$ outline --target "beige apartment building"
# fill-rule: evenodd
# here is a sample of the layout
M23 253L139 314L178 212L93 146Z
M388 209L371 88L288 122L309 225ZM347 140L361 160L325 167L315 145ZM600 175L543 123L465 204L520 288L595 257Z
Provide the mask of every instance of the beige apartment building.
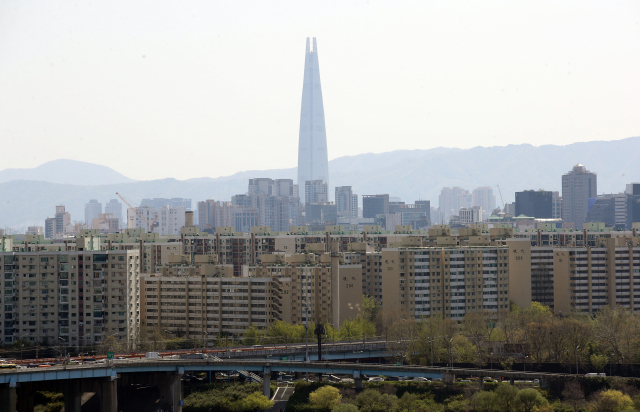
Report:
M141 305L142 323L148 328L164 331L185 337L205 340L212 339L223 332L241 336L251 325L261 329L267 328L276 320L281 320L281 289L278 279L266 278L238 278L232 276L233 272L231 265L217 265L215 256L199 256L195 265L187 264L188 258L184 256L172 256L170 264L156 274L141 274L142 291L140 299Z
M196 264L191 264L188 255L174 255L169 258L169 263L154 274L141 274L140 279L141 288L140 299L141 323L148 328L196 339L209 340L222 333L241 335L251 326L264 330L278 320L299 324L318 322L340 325L344 320L353 318L361 313L362 295L360 288L362 269L360 265L345 265L338 253L333 255L296 254L288 256L281 254L265 255L261 265L248 265L243 268L243 276L234 278L232 265L217 264L217 255L196 256Z
M296 324L303 324L307 322L319 322L332 324L337 327L346 320L354 318L362 312L362 264L345 264L344 256L336 252L315 254L311 253L287 256L283 254L263 255L261 265L247 267L248 277L270 277L279 279L282 290L283 314L283 320Z
M61 337L68 345L79 346L100 344L106 337L113 336L123 345L132 349L138 329L139 317L138 297L139 251L110 251L92 250L90 239L76 239L77 251L60 250L60 246L49 246L48 250L0 253L4 288L1 296L4 307L4 315L0 329L0 340L6 344L24 338L34 342L58 343Z
M527 308L531 303L531 248L529 242L520 240L507 240L505 246L425 247L400 247L383 249L381 253L381 270L382 308L386 311L398 311L408 313L418 318L423 317L438 316L461 318L467 313L480 312L493 312L508 310L510 301Z
M640 238L610 238L599 240L597 246L591 247L540 248L532 247L532 293L534 300L551 306L555 313L567 313L578 311L591 314L604 306L623 307L635 311L640 310Z

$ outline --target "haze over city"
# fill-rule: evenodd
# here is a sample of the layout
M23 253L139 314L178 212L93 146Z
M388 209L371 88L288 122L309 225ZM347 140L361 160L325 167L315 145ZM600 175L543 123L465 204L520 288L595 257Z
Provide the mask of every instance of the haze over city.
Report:
M535 3L491 2L237 2L229 3L189 2L178 6L172 2L57 3L8 1L0 3L0 132L5 150L13 154L3 159L3 168L35 167L50 160L63 158L100 163L138 180L226 176L238 171L294 167L296 162L304 38L318 37L325 109L329 159L361 153L446 146L464 148L525 143L536 145L622 139L639 134L640 55L632 51L640 49L640 5L632 0L613 3L540 1Z

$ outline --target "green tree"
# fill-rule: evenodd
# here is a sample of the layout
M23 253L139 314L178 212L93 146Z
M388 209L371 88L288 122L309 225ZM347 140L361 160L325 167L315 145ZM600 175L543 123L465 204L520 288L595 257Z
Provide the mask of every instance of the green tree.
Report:
M597 395L595 400L591 405L592 412L619 412L624 411L633 407L633 402L629 396L617 390L606 390Z
M598 371L602 372L606 366L608 362L608 358L604 355L592 354L590 357L590 361L594 368Z
M373 297L367 295L363 295L362 302L362 314L363 318L375 324L376 320L377 322L378 315L381 309L381 303Z
M260 334L258 330L255 326L251 325L245 332L243 342L244 340L244 345L248 345L249 346L258 344L260 336Z
M342 403L335 406L331 409L331 412L358 412L358 408L356 405L350 404Z
M374 324L370 321L358 315L356 318L344 321L339 330L338 333L339 338L343 340L359 340L363 338L371 338L375 336L376 329Z
M496 411L496 401L497 395L493 392L484 391L480 391L475 393L472 397L470 401L470 405L473 410L477 412L489 412Z
M252 411L255 410L266 410L271 408L274 406L274 402L269 400L268 398L259 392L255 392L245 397L241 402L244 409Z
M405 392L403 396L399 400L397 406L397 412L412 412L418 409L416 405L418 398L416 394Z
M339 404L342 397L338 389L332 386L323 386L310 394L309 397L310 403L312 407L323 410L330 410L335 406Z
M381 394L377 391L373 389L366 389L356 397L356 402L361 412L388 412L393 411L396 407L398 399L395 395Z
M547 404L547 401L536 389L530 388L519 391L517 395L518 402L522 408L523 412L533 412L536 408Z
M518 389L514 386L506 384L500 384L495 391L496 397L496 402L497 410L501 412L509 412L515 410L517 402Z

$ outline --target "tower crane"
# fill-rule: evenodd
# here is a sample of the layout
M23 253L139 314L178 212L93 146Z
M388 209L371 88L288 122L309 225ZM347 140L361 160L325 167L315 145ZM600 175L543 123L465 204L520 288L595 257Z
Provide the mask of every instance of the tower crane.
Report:
M157 213L153 222L151 222L141 213L123 196L117 192L116 191L116 195L118 195L129 207L129 208L133 209L136 214L144 221L149 225L150 231L152 234L154 231L155 226L156 228L158 218L159 216Z
M497 185L501 199L501 200L503 207L503 212L505 212L506 213L504 201L501 193L500 187L501 186Z

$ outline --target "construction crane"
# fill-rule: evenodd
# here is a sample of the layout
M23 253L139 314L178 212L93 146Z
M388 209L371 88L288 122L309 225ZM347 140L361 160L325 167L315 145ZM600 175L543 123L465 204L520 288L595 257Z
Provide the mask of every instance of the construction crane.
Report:
M254 207L253 206L251 207L254 214L254 215L256 222L256 226L260 226L259 219L256 211Z
M503 212L505 212L506 214L505 206L501 192L500 187L501 186L497 185L501 199L501 200L503 207Z
M156 214L155 219L151 222L140 213L126 198L117 192L115 193L128 205L130 209L133 209L136 214L144 221L149 225L150 231L152 234L154 231L155 226L156 228L158 218L159 216L160 215Z

